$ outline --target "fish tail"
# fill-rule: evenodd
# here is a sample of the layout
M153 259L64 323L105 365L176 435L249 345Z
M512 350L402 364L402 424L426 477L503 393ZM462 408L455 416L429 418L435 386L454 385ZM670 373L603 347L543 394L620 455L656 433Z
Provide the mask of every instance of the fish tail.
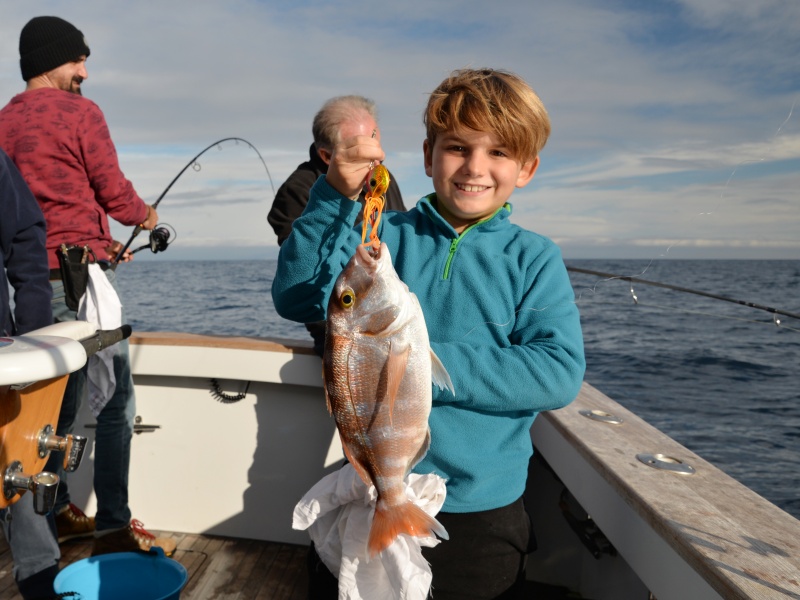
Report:
M439 522L410 501L396 506L386 506L385 503L379 501L376 507L368 541L368 551L371 558L388 548L397 536L402 533L417 537L427 537L435 534L444 539L449 539L447 532Z

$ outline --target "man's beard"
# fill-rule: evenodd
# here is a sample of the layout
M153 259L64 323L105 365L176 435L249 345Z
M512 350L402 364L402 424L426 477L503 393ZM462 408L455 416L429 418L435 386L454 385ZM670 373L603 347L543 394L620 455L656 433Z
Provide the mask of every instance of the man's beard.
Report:
M83 81L83 78L77 76L73 77L70 83L70 87L69 91L74 94L82 96L82 91L80 85Z

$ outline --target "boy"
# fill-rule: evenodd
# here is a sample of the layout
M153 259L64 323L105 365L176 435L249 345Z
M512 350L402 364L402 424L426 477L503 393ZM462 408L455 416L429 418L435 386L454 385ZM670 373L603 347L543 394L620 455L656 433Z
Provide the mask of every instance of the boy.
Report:
M398 275L418 297L424 313L432 347L450 374L457 395L433 388L430 450L413 471L440 474L447 482L447 499L437 518L448 531L451 539L423 552L433 571L432 591L435 599L511 597L524 577L525 555L535 546L522 500L532 448L529 431L537 412L561 408L573 400L581 385L585 366L579 317L570 283L558 247L548 239L511 224L509 196L532 180L551 127L547 113L533 90L515 74L488 69L466 69L452 73L430 96L424 120L427 132L423 147L426 174L432 178L435 191L406 213L388 213L382 218L379 237L392 250ZM302 322L321 319L336 278L360 242L360 230L352 228L361 205L350 200L357 197L371 164L385 158L377 140L358 136L336 145L328 174L315 183L307 209L294 224L292 233L282 247L272 293L276 308L283 317Z

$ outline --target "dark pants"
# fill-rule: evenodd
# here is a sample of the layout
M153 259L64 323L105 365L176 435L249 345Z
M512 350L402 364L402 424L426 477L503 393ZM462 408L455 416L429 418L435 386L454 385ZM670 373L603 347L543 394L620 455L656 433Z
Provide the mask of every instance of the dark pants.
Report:
M128 502L129 467L135 412L135 395L131 371L128 340L124 340L116 344L117 354L113 359L113 367L116 380L116 386L112 397L97 417L94 445L94 473L93 484L97 499L96 529L100 531L126 527L132 518ZM61 437L73 432L76 419L83 401L88 398L87 365L70 374L62 402L56 433ZM68 486L68 477L63 468L63 452L52 451L44 469L57 473L61 479L57 492L55 507L56 512L71 502ZM66 306L64 287L60 280L51 280L53 292L52 306L55 322L76 320L77 314ZM112 286L117 290L115 270L106 270L105 274Z
M450 539L432 548L422 548L423 555L430 564L433 576L431 593L434 600L452 600L481 599L510 600L516 598L524 584L526 555L535 549L536 545L529 518L521 498L507 507L474 513L440 513L435 517L447 529ZM308 555L309 587L308 599L313 600L338 599L338 581L322 563L312 544Z

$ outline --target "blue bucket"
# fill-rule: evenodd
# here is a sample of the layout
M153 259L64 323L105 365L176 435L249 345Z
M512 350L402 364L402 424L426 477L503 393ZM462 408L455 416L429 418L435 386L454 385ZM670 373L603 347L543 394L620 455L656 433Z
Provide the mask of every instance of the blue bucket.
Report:
M179 562L166 557L160 548L152 548L148 553L136 552L112 553L80 560L64 568L55 578L54 587L56 594L73 592L79 595L70 597L76 600L178 600L182 589L187 582L187 571Z

